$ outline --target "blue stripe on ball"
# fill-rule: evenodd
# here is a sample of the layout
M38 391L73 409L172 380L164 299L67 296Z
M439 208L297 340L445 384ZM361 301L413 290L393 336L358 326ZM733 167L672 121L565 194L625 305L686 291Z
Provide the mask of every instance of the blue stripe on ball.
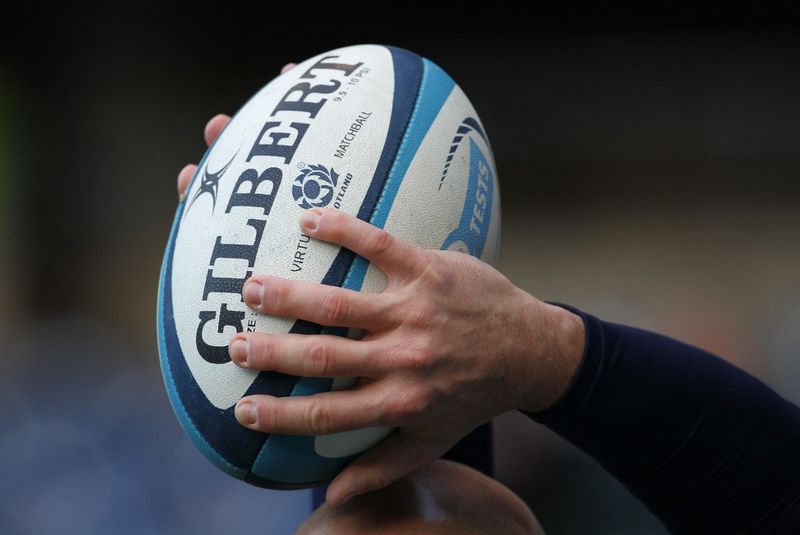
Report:
M423 59L423 75L418 98L399 150L388 176L385 187L370 221L375 226L383 229L403 179L427 133L456 84L444 71L431 61ZM356 290L361 288L368 266L368 261L361 257L357 257L343 287Z

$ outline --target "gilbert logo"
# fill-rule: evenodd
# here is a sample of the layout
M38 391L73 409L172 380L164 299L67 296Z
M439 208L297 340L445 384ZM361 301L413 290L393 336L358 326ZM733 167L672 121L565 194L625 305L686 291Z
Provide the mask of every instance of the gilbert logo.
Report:
M186 209L186 213L191 208L196 200L204 194L210 194L212 202L212 212L213 212L216 204L219 185L220 180L238 153L238 150L225 165L216 172L210 172L207 164L203 170L203 175L200 181L200 186L196 193L189 203Z
M213 227L218 230L203 239L211 248L196 252L208 258L205 280L201 288L196 288L191 281L179 281L181 288L193 292L181 306L190 306L196 322L194 345L185 355L200 388L215 408L228 409L242 396L223 396L219 385L234 380L241 372L228 366L208 376L199 372L201 358L205 363L225 365L230 362L228 343L233 332L243 332L249 319L241 304L244 283L254 273L263 238L272 236L270 216L287 172L294 172L293 160L297 151L305 145L306 135L316 128L316 119L330 100L327 96L337 91L345 79L362 66L361 61L353 64L342 63L338 55L325 55L304 71L293 69L286 79L296 81L282 96L272 92L258 93L252 106L246 106L220 135L220 140L227 140L235 130L246 136L241 142L240 157L226 172L224 180L231 179L230 188L216 189L222 170L213 169L203 181L200 197L211 197L220 205L214 216ZM309 197L318 201L325 198L325 193ZM193 264L192 270L199 269L200 264Z
M339 176L332 168L328 169L321 165L307 165L294 180L292 189L292 193L295 200L301 208L306 209L314 207L324 207L330 204L333 199L335 189Z

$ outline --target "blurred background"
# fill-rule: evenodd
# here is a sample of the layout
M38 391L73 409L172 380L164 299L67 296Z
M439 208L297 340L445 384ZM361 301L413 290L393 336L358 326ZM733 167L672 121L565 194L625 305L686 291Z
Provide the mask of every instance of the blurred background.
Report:
M431 13L430 3L406 2L402 10L377 6L221 3L209 9L140 1L133 7L92 10L31 8L5 21L0 60L0 403L0 531L6 533L288 533L301 523L310 510L309 492L275 492L251 487L224 475L203 458L180 429L163 388L156 347L155 306L159 266L176 204L175 179L180 167L203 156L203 125L216 112L233 112L284 65L339 46L368 42L399 45L432 59L450 73L472 99L492 140L502 188L504 233L499 268L517 284L541 298L572 304L603 318L656 330L711 350L751 372L791 400L800 403L800 143L800 36L796 13L696 14L563 11L548 14L500 8L488 13ZM498 478L526 500L549 533L664 533L662 525L592 460L550 432L516 413L496 418L495 451Z

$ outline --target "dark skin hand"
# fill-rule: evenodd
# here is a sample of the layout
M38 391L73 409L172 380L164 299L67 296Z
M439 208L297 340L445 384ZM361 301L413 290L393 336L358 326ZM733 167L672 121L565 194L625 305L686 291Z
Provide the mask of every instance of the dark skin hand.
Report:
M497 415L516 409L537 412L549 407L565 393L578 368L584 345L584 327L581 318L559 307L547 304L518 288L493 267L464 253L421 249L339 210L314 208L301 214L300 229L310 237L344 246L372 262L387 275L388 283L384 292L372 294L256 273L244 286L243 297L249 308L266 314L303 319L324 325L364 329L362 340L326 335L240 333L233 337L228 348L236 365L255 370L272 370L299 376L360 377L355 388L297 397L248 396L237 403L235 415L242 425L263 432L309 435L328 434L378 425L396 428L387 438L352 462L329 486L326 499L333 505L342 504L355 495L383 488L405 475L436 460L469 432ZM209 121L203 134L209 146L231 119L221 113ZM189 163L178 174L178 190L182 196L198 166Z

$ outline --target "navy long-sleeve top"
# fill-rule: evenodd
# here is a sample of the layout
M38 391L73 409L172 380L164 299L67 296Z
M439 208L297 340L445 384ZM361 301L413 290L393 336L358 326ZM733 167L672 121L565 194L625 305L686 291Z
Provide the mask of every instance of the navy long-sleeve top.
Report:
M800 409L744 371L703 350L651 332L606 322L570 307L565 307L582 317L586 328L586 342L581 366L570 388L558 403L540 414L527 414L587 452L620 481L675 533L800 533Z

